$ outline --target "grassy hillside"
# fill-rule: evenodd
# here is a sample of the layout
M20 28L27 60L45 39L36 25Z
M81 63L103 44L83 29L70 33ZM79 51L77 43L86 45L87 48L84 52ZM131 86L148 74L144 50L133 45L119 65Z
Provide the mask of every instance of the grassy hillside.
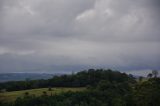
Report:
M29 95L33 95L38 96L44 95L44 93L45 91L47 95L51 95L52 93L52 95L57 94L64 92L70 91L74 92L81 91L85 90L85 88L52 88L51 92L50 90L49 92L48 88L43 88L39 89L34 89L28 90L16 91L10 92L0 93L0 101L12 102L13 101L18 97L22 97L26 95L25 94L27 91Z

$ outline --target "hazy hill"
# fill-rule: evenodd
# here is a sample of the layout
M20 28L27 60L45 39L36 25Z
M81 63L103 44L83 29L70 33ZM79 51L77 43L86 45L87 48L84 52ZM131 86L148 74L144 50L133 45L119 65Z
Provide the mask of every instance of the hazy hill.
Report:
M13 81L17 81L28 80L43 79L47 79L51 78L55 75L56 75L58 74L53 74L39 73L1 73L0 76L0 82Z

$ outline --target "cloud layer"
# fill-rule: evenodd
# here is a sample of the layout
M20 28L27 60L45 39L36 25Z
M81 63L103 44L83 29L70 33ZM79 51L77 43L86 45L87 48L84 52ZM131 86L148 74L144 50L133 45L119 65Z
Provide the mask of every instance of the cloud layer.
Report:
M41 72L63 72L86 69L87 68L113 68L119 70L124 70L159 69L160 58L160 13L159 15L160 4L159 0L84 0L1 0L0 3L0 72Z

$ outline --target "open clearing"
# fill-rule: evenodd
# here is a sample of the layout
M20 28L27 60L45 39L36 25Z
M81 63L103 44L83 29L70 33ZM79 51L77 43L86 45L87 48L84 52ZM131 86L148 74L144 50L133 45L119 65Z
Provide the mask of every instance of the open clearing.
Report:
M61 93L69 91L74 92L82 91L86 89L84 88L52 88L52 89L50 92L48 88L41 88L39 89L33 89L29 90L15 91L10 92L0 93L0 101L11 102L15 100L16 100L17 97L24 97L26 92L30 95L40 96L44 94L45 91L47 95L51 95L52 93L52 95Z

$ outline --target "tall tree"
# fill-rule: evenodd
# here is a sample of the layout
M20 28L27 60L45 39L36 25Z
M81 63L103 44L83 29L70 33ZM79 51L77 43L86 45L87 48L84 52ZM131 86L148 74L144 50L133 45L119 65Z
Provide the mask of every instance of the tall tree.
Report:
M152 73L149 73L147 76L148 78L152 78L153 74L152 76Z
M156 77L157 79L158 73L158 71L157 70L153 70L152 73L155 79Z
M139 78L139 82L142 82L143 78L141 75Z

